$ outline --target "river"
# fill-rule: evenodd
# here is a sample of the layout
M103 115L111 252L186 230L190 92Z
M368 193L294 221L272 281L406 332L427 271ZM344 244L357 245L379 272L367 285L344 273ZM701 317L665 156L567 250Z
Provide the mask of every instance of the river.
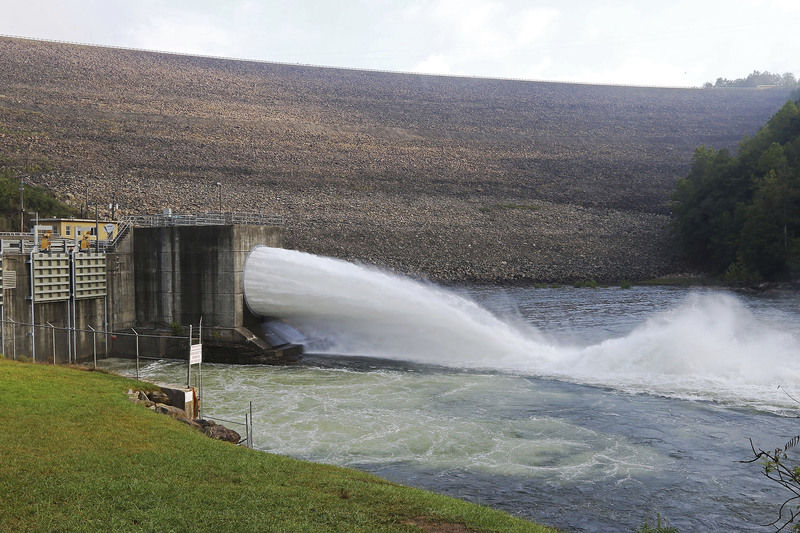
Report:
M800 396L800 297L791 291L746 295L719 290L656 287L608 288L466 286L447 289L371 269L306 255L269 258L272 279L248 280L264 288L264 300L308 337L310 355L295 366L202 365L205 414L241 421L252 400L256 447L270 452L366 470L395 481L483 504L569 531L631 531L659 514L681 531L765 531L788 493L764 478L758 465L738 462L752 458L749 439L764 450L781 446L800 431L798 404L787 395ZM161 360L142 367L143 379L185 381L185 363ZM105 366L130 374L131 361L107 360ZM321 263L305 272L294 263ZM296 288L287 280L300 278Z

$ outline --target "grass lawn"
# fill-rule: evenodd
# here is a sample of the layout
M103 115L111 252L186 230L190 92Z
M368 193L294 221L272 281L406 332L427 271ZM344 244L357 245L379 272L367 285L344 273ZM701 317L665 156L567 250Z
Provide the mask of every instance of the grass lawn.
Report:
M392 483L359 471L304 462L215 441L177 421L129 402L126 393L129 388L148 388L139 382L113 375L70 368L12 362L0 359L0 531L161 531L390 532L543 532L551 530L491 509Z

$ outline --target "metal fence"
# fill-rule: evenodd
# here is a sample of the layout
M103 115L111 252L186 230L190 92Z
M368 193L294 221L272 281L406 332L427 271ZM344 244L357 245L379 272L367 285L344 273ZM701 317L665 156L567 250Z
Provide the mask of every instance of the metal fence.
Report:
M196 337L190 325L188 334L159 335L138 333L134 328L123 331L108 331L88 325L86 329L63 327L56 326L50 323L34 324L7 319L0 321L2 332L2 344L0 351L8 359L25 361L44 362L51 364L65 364L88 365L96 369L98 356L108 357L109 353L123 354L134 357L136 380L140 379L140 368L143 361L185 361L187 365L187 386L191 386L190 346L196 341L200 344L200 330ZM249 411L244 414L244 422L222 419L203 413L202 365L195 375L195 386L199 392L198 417L244 427L245 434L238 444L254 448L252 402L249 402ZM91 353L79 355L78 346L85 347L89 341L91 346ZM29 350L35 338L38 345L37 351Z
M35 324L7 319L2 321L2 346L0 352L10 359L35 359L37 352L42 358L37 361L55 364L79 364L92 363L95 367L98 354L106 358L111 352L134 356L138 359L186 359L190 339L189 335L159 335L138 333L133 329L122 331L110 331L88 325L86 329L56 326L48 322L41 324ZM91 341L91 354L79 355L78 346L85 346ZM33 339L38 339L36 351L30 350ZM145 354L166 354L167 357L149 355Z

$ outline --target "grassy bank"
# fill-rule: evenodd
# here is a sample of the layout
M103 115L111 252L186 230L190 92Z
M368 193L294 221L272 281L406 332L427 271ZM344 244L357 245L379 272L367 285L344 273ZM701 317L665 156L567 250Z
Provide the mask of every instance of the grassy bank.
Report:
M186 425L127 401L126 391L143 384L117 376L59 367L0 361L0 531L167 531L406 532L421 531L454 533L467 531L536 532L553 531L477 505L394 484L359 471L308 463L211 440Z

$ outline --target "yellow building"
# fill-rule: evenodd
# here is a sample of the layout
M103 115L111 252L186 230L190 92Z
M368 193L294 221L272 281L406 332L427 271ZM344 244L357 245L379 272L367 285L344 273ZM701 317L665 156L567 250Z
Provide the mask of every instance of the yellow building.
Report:
M55 237L78 241L81 239L83 234L89 232L91 241L97 238L94 234L96 226L99 233L100 240L110 240L116 235L118 222L109 220L82 219L68 218L47 218L38 220L40 229L44 226L50 226Z

